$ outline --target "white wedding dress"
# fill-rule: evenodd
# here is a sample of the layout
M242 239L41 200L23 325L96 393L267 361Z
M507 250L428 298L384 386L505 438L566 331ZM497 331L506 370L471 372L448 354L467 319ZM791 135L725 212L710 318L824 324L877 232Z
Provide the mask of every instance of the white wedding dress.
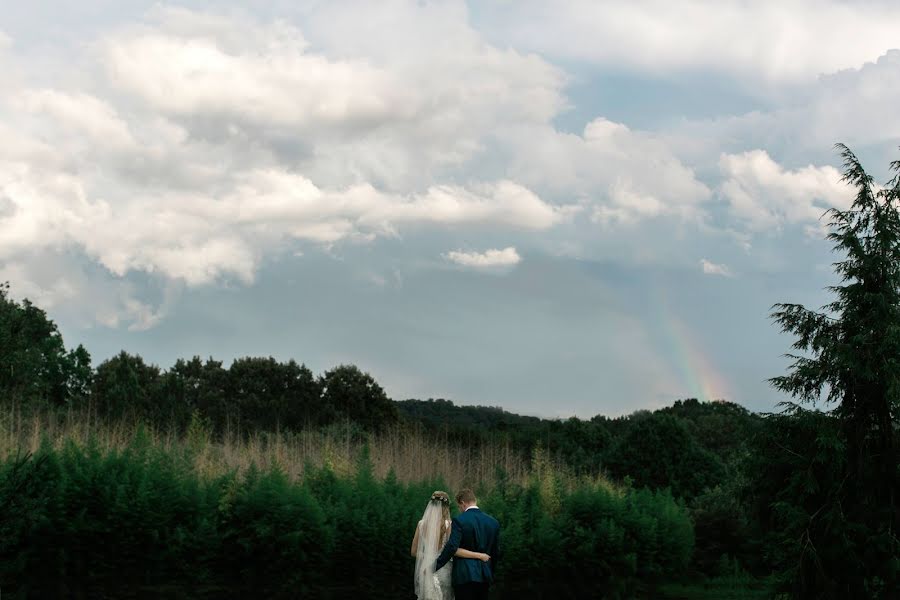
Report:
M419 524L419 542L417 550L416 569L414 580L416 597L420 600L455 600L451 581L452 577L452 559L445 564L440 570L434 572L434 566L438 556L449 538L451 525L449 520L444 521L443 533L441 533L442 512L439 503L434 508L430 502Z

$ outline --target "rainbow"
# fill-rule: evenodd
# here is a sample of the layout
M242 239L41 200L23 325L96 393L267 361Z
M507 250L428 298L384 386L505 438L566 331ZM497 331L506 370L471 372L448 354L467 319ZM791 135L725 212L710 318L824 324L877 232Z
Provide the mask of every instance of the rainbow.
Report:
M682 399L691 397L707 401L723 399L733 400L730 387L726 379L716 368L694 333L683 321L672 312L663 289L658 287L653 295L655 302L653 307L655 334L662 337L662 344L665 354L665 362L673 371L674 380L679 389L678 394Z

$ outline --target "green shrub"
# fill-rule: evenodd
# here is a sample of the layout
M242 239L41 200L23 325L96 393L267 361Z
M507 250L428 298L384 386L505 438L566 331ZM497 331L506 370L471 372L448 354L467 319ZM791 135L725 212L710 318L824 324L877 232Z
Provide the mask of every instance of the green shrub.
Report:
M412 564L408 549L417 522L433 489L447 489L440 480L403 484L393 473L377 478L366 450L359 455L355 475L340 477L328 468L308 468L302 480L292 481L276 466L264 471L251 466L243 475L233 472L214 478L202 478L180 452L165 451L149 443L147 435L139 435L123 450L103 450L95 443L66 443L59 451L46 442L34 456L7 456L0 464L0 500L10 507L0 515L0 584L8 597L247 597L396 598L410 595ZM502 479L494 489L481 491L481 507L501 520L502 529L496 597L631 597L647 583L671 579L688 565L694 541L688 514L668 493L616 488L588 481L566 487L547 474L522 487Z

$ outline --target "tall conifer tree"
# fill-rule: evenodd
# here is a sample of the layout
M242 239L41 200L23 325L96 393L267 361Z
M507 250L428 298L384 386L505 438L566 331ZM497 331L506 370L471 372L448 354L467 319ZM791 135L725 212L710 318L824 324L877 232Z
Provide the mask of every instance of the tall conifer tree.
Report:
M899 590L900 548L897 535L898 503L897 427L900 414L900 206L900 160L890 164L895 177L879 189L850 149L839 143L838 148L844 161L844 181L855 188L856 196L848 210L829 209L831 233L827 236L843 259L833 265L841 283L828 288L836 298L817 312L796 304L777 304L772 317L784 332L798 336L793 347L804 355L789 355L794 361L786 375L771 379L771 384L807 405L823 400L838 423L836 443L842 448L843 460L833 467L842 471L821 494L821 507L803 517L809 521L801 538L800 563L794 575L793 592L802 597L890 597ZM805 418L802 405L783 403L797 419ZM809 452L826 452L820 447Z

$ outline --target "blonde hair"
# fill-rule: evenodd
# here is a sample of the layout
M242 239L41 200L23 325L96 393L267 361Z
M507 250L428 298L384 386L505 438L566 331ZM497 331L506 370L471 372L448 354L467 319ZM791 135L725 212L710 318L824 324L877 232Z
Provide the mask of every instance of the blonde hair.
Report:
M441 503L442 516L441 525L441 539L443 539L448 529L448 523L450 520L450 501L449 494L444 491L438 490L433 492L430 501L433 502L437 502Z

